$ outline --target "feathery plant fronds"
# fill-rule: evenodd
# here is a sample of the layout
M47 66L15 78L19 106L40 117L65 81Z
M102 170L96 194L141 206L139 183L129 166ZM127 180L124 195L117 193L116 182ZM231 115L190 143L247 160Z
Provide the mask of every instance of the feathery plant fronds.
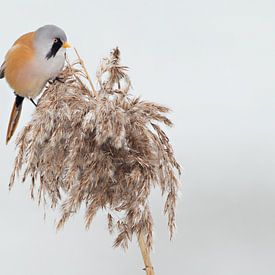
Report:
M169 231L172 237L175 226L175 212L177 193L179 184L176 172L180 173L180 167L174 157L173 151L168 138L159 125L163 123L168 126L172 126L172 122L164 115L170 110L158 104L145 101L130 95L131 83L125 66L120 65L120 54L118 49L114 49L108 58L103 59L97 73L97 77L99 89L95 93L86 86L87 72L78 65L83 61L67 66L62 73L63 83L57 81L47 86L30 121L21 132L17 140L18 152L10 182L11 188L17 175L24 182L28 176L32 179L32 196L40 202L50 202L53 208L61 204L62 214L57 227L61 228L70 217L77 212L83 203L86 207L86 226L89 227L95 215L99 209L105 209L107 213L108 228L110 232L117 231L117 236L113 245L126 247L134 234L144 234L147 247L152 249L152 236L153 222L148 200L149 195L152 187L159 186L166 199L164 211L168 218ZM19 171L23 170L22 177Z

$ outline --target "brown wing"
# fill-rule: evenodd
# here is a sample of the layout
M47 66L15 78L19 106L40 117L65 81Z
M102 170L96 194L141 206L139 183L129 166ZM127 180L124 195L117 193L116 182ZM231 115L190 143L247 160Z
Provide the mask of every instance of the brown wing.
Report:
M31 60L35 57L34 52L35 52L32 46L33 41L34 37L33 38L34 33L28 33L19 38L14 44L8 52L5 57L5 78L9 84L12 89L16 92L23 94L27 90L29 90L30 83L25 78L27 73L25 69L28 63L32 62Z
M27 46L31 48L33 48L34 44L33 46L33 41L35 36L35 32L31 32L27 33L21 36L14 42L13 46L15 45L19 45L19 44Z
M23 35L17 39L11 48L8 52L5 57L5 61L3 63L0 68L0 79L5 77L5 71L7 63L8 60L9 62L9 56L12 55L12 54L19 44L20 45L24 47L29 49L26 54L26 50L21 52L21 55L23 55L23 58L31 58L32 53L34 52L33 47L33 42L35 33L34 32L30 32ZM12 58L14 64L10 64L9 67L15 67L12 65L18 65L16 62L20 56L20 53L19 56L18 55L13 57L15 58Z

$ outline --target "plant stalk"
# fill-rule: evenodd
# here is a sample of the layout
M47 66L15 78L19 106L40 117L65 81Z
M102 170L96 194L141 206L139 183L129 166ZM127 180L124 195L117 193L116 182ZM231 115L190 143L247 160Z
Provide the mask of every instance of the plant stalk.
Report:
M82 67L83 68L86 75L88 81L92 89L93 95L95 98L98 95L96 90L95 89L90 77L84 62L81 58L76 48L74 48L76 54L79 60L79 62Z
M145 266L144 270L146 271L146 275L155 275L154 269L152 263L151 264L150 253L148 247L147 248L143 232L141 232L138 237L139 246L140 248L143 259Z

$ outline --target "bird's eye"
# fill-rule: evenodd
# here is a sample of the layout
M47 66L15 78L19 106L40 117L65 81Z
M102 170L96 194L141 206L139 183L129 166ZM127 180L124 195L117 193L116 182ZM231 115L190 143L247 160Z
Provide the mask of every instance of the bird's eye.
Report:
M48 59L52 57L56 57L55 56L59 50L62 46L63 43L62 42L60 38L57 37L53 39L52 42L53 43L50 50L46 56L47 60Z

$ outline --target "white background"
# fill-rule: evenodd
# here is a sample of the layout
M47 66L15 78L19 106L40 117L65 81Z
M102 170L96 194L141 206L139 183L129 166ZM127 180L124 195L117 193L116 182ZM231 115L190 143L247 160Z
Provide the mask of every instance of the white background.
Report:
M2 1L0 21L0 57L4 55L16 38L22 34L49 23L55 24L65 29L70 43L77 47L86 63L93 78L101 57L105 56L113 46L119 46L122 52L123 62L131 68L130 74L136 94L145 99L165 104L173 109L171 116L175 124L174 129L166 129L176 152L177 159L184 167L182 197L178 205L177 217L178 229L173 242L169 241L165 219L162 215L163 202L158 191L154 191L151 200L155 223L155 246L152 258L157 275L177 274L196 275L242 275L275 274L274 258L275 252L275 186L274 182L275 130L274 104L275 76L275 1L236 0L184 1L46 1L27 0L23 1ZM47 220L43 220L43 209L29 199L29 185L17 183L11 193L7 189L15 155L14 137L6 147L5 138L9 115L14 98L11 90L5 82L1 80L0 85L0 254L0 275L88 275L144 274L142 260L135 239L127 252L112 248L112 237L107 233L105 215L99 212L89 232L84 230L83 212L75 216L61 232L56 233L54 221L59 212L47 211ZM18 131L29 121L34 108L31 103L25 101Z

